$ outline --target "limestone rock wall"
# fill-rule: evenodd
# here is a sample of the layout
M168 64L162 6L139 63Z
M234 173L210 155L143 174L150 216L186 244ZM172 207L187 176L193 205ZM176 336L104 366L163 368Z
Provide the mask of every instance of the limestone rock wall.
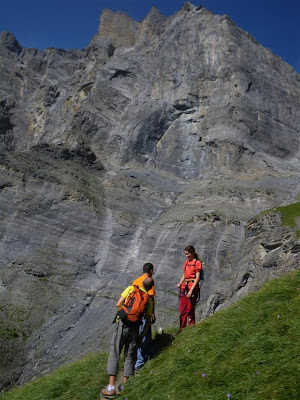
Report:
M87 49L66 51L59 49L23 49L11 33L3 32L0 39L0 296L1 303L0 372L2 388L13 382L24 382L89 353L108 348L116 301L124 287L140 274L144 262L154 263L157 292L157 326L178 325L178 302L176 286L182 273L185 246L193 243L205 264L205 277L196 319L204 318L259 287L267 280L299 267L299 242L292 229L282 227L279 213L258 216L261 211L299 201L299 102L300 88L299 75L270 50L264 48L226 16L217 15L187 2L176 15L166 18L155 7L141 23L122 13L103 12L98 30Z

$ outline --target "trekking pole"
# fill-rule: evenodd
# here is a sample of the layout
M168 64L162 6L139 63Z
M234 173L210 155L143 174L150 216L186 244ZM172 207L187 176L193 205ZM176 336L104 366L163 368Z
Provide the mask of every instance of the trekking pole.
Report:
M116 321L118 314L118 312L117 312L113 320L112 324L114 324Z

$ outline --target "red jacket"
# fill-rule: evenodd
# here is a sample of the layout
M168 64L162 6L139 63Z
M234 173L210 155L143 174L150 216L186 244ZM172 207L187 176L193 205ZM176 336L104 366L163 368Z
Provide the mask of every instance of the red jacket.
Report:
M196 277L196 273L198 272L201 272L202 266L202 264L200 260L193 259L195 260L189 261L187 260L185 263L183 268L185 279L192 280L193 278L195 281ZM190 289L192 287L193 283L191 280L190 282L188 282L188 289ZM181 286L182 289L184 289L186 282L184 281Z

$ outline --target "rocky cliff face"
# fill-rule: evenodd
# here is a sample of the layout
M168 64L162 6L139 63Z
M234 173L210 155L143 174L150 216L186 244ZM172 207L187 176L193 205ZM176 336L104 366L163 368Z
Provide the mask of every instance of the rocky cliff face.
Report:
M216 15L203 8L186 3L178 13L166 19L156 8L140 23L126 15L105 10L100 19L99 31L86 49L67 51L52 48L44 50L23 49L11 33L3 32L0 41L0 153L1 273L0 277L1 319L1 385L26 381L51 370L61 364L107 347L112 329L115 302L123 288L139 275L145 261L154 263L157 291L157 321L158 326L178 324L176 285L182 273L185 245L194 244L205 264L205 279L198 308L198 321L261 286L264 281L299 267L299 242L290 228L282 227L279 213L255 217L263 210L299 201L299 110L300 80L295 71L225 16Z

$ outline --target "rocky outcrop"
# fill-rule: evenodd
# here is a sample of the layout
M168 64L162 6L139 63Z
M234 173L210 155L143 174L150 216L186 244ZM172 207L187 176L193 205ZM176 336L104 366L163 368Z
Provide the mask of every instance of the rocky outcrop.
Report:
M184 259L183 248L189 244L195 245L205 264L205 277L198 309L198 321L259 287L267 280L299 267L299 242L292 228L282 227L280 213L258 216L261 211L299 201L299 75L278 57L257 43L253 37L239 28L226 16L215 15L204 8L186 3L176 15L166 18L155 7L142 22L136 22L126 15L105 10L100 19L100 28L88 47L82 50L24 49L10 33L4 32L0 40L0 169L0 253L1 271L0 280L1 318L0 357L3 361L0 374L2 387L14 382L24 382L49 371L61 364L107 347L112 330L112 323L115 302L123 288L139 274L144 263L151 262L155 265L157 293L157 322L159 326L178 324L176 285L181 276Z

